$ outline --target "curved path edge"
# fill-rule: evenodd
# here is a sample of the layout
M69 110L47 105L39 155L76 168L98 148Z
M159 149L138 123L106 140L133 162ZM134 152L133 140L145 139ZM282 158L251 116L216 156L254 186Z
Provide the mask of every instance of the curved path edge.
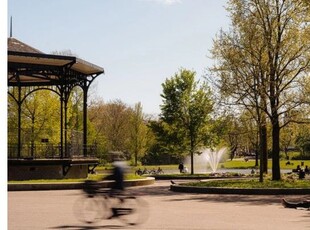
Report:
M8 191L16 191L47 190L55 190L74 189L82 189L83 187L83 182L76 182L64 183L56 182L54 183L9 183L8 186ZM144 179L131 180L127 180L124 182L126 187L140 186L154 184L155 180L156 179L152 177L148 177ZM115 182L111 181L102 181L98 182L102 188L109 188Z
M283 188L257 189L249 189L229 188L225 188L207 187L209 188L203 187L188 186L176 184L172 184L171 186L170 184L170 190L177 192L194 193L215 194L230 194L251 195L306 195L310 194L310 187L309 189L289 188Z

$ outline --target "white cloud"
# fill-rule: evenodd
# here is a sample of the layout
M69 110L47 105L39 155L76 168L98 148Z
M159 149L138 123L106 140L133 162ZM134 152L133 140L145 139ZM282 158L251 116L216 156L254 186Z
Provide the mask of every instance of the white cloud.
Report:
M182 0L146 0L144 1L155 2L166 5L170 5L177 4L182 2Z

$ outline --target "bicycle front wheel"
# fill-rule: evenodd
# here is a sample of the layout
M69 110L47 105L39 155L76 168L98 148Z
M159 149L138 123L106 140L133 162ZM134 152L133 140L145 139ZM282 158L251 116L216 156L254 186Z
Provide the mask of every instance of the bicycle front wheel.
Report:
M76 217L79 221L86 223L94 223L104 218L104 215L105 211L103 199L100 198L95 196L94 197L90 196L86 196L78 199L76 201L74 205L74 210L73 210Z
M135 196L131 196L129 197L125 197L122 202L121 202L117 211L120 219L123 222L130 225L137 225L142 223L147 219L148 215L148 206L147 202L140 198L134 197Z

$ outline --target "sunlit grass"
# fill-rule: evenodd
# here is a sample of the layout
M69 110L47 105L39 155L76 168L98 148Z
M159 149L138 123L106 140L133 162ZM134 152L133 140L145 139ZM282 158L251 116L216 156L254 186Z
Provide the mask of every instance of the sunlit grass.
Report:
M255 178L239 179L233 179L213 180L197 182L190 182L182 185L190 186L205 187L211 187L232 188L310 188L310 181L309 179L299 180L295 175L293 176L287 175L289 176L282 176L282 180L278 181L275 181L271 180L271 178L269 174L266 178L264 178L263 182L260 182L259 179Z
M257 180L251 179L244 179L240 180L216 180L205 182L196 182L184 184L188 186L207 187L211 187L232 188L309 188L310 186L310 182L308 181L300 181L293 183L281 181L276 181L266 180L262 183Z
M105 179L105 177L109 174L89 174L87 178L69 179L44 179L32 180L14 181L9 181L9 183L30 183L28 184L35 183L69 183L80 182L84 182L85 180L89 180L100 181ZM131 180L142 179L145 177L138 176L140 175L130 174L125 174L125 180Z
M196 179L197 178L214 177L214 174L212 173L206 173L202 174L202 173L197 174L193 174L193 175L189 173L178 173L176 174L165 174L155 175L159 178L174 178L178 179L187 178L191 178L191 177ZM253 177L256 175L248 174L250 175L246 175L236 172L228 172L224 174L220 174L217 176L226 177L233 177L246 176ZM257 174L256 176L258 176Z
M244 169L255 168L255 161L256 160L252 159L246 162L244 159L237 159L235 160L231 160L233 161L228 160L224 162L219 164L219 168L232 169ZM308 165L310 168L310 160L290 160L290 164L286 164L287 162L287 160L281 160L280 163L280 168L283 169L294 169L298 166L296 165L301 165L301 162L304 162L304 165ZM271 169L272 164L272 160L268 160L268 168Z

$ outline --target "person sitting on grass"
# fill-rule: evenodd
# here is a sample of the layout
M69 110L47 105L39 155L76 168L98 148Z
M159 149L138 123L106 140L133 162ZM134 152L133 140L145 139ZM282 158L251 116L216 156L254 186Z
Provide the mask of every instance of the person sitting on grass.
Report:
M299 202L289 202L284 199L282 199L282 202L281 200L283 207L288 208L296 208L294 209L301 208L305 208L309 210L310 210L310 200L306 200Z

